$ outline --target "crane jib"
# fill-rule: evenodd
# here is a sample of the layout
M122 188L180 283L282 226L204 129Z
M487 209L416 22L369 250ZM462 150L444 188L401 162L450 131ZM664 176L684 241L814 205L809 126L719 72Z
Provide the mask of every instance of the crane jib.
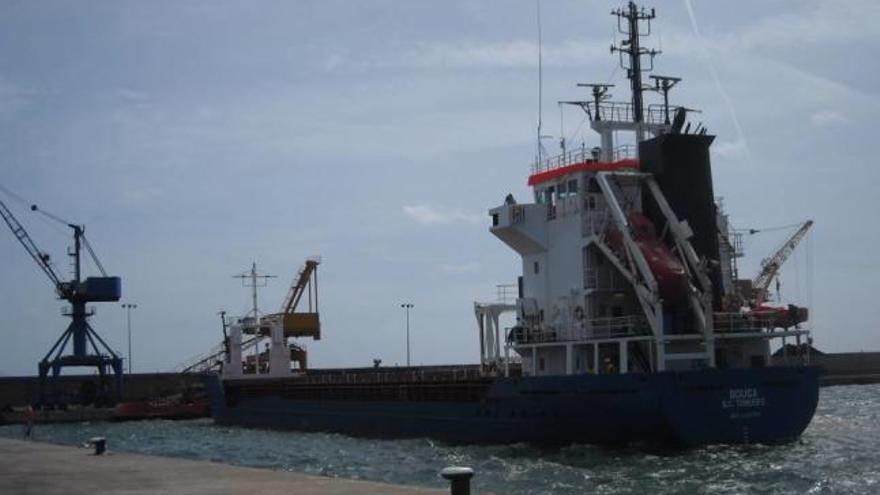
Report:
M67 224L73 231L73 250L68 253L73 262L74 272L71 280L63 282L52 267L49 256L38 248L28 233L5 204L0 200L0 214L13 234L29 255L52 282L59 297L69 303L63 314L71 319L70 323L48 352L38 364L40 383L38 406L54 406L66 403L55 381L63 368L69 366L93 366L97 368L101 389L109 391L95 400L95 404L112 404L123 395L123 360L101 337L89 324L88 319L95 312L85 304L92 302L115 302L121 299L121 279L117 277L108 277L84 236L84 227L72 224ZM103 276L82 278L81 265L81 249L84 244ZM109 378L108 369L113 370L113 389L103 382ZM69 343L72 347L72 353L64 355ZM55 220L62 221L56 217L41 212ZM34 204L30 210L39 211Z
M21 244L38 265L43 272L49 277L55 287L60 291L62 283L60 278L54 271L49 261L49 256L40 251L30 236L8 208L5 203L0 200L0 214L14 235Z

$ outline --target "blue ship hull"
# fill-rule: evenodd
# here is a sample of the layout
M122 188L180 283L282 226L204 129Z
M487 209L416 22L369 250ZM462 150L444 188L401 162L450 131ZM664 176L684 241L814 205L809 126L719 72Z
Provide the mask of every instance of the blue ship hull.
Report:
M337 393L334 399L313 400L287 397L282 387L260 385L258 380L224 383L216 376L209 377L208 387L216 423L263 428L329 432L384 438L428 437L452 443L471 444L496 444L526 442L544 445L576 443L616 444L642 442L692 446L722 443L783 443L797 439L810 422L818 402L818 368L801 366L748 369L705 370L643 374L594 375L500 378L489 381L481 398L457 401L377 400L348 399ZM236 389L234 400L227 396L230 385Z

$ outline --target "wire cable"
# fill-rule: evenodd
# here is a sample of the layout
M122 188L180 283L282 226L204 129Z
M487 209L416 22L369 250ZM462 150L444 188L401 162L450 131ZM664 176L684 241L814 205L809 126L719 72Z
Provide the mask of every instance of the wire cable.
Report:
M101 273L103 277L107 277L107 273L99 260L85 235L82 235L83 244L84 244L91 258Z
M60 220L56 217L49 215L35 207L35 205L22 196L14 192L8 188L0 184L0 190L13 200L31 211L33 211L44 214L40 218L45 221L52 229L54 231L66 237L69 235L68 231L57 226L58 225L47 220L52 220L56 222Z
M36 217L44 224L49 227L51 231L65 238L69 238L70 235L69 230L62 227L57 223L53 220L44 216L40 215Z
M37 217L45 221L54 231L67 237L69 233L66 229L62 229L58 224L64 225L66 227L76 227L74 224L54 214L39 207L35 204L28 201L23 197L17 194L4 186L0 185L0 190L17 202L27 207L30 211L41 214ZM89 254L95 265L104 277L108 277L104 268L84 233L81 238ZM50 261L46 257L46 263L50 265Z
M74 226L73 223L61 218L58 216L39 207L35 204L31 204L30 209L35 212L39 213L44 216L56 222L64 225L70 227Z
M0 185L0 191L2 191L6 194L12 199L21 204L29 207L30 203L26 201L23 197L19 195L2 185Z
M584 116L577 127L567 140L567 142L570 142L581 130L588 117L586 114Z

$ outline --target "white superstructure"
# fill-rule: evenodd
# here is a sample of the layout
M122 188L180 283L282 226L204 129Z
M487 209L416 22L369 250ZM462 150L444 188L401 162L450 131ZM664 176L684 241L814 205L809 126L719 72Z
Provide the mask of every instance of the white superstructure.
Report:
M317 273L320 258L314 257L308 259L294 278L289 291L278 313L264 315L258 310L256 290L261 277L268 277L258 274L254 265L251 271L239 277L246 281L246 286L252 288L253 308L246 316L232 319L228 326L224 316L224 337L223 350L217 355L223 357L222 374L224 378L260 377L273 378L289 376L294 372L303 371L307 368L307 352L304 346L294 339L304 337L320 340L320 324L318 308ZM305 297L304 311L298 309L300 302Z
M610 85L578 85L592 88L592 101L562 102L582 107L598 137L599 147L564 150L557 156L536 161L528 181L534 193L530 202L519 203L510 195L501 206L491 209L491 232L523 258L518 297L514 306L477 308L484 364L499 371L507 353L485 345L498 342L491 329L497 333L497 311L515 309L517 323L504 337L508 352L513 349L527 375L646 372L709 367L753 367L769 365L770 339L793 337L798 343L807 332L796 326L807 318L802 308L772 308L750 303L740 290L744 282L736 279L735 259L742 253L729 242L727 217L713 201L708 149L712 139L701 126L685 127L687 109L669 106L667 94L678 78L655 77L655 87L642 86L640 59L657 53L639 47L638 23L654 16L630 4L629 9L616 12L629 26L621 31L630 37L616 49L629 55L627 70L635 91L632 102L608 102ZM695 171L694 195L709 198L696 208L689 189L682 185L691 169ZM643 105L642 91L655 90L664 97L661 105ZM636 146L615 142L615 136L626 133L633 134Z

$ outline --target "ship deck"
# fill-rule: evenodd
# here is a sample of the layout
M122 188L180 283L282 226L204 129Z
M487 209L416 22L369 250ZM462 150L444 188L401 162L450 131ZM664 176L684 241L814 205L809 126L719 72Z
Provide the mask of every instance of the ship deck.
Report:
M227 397L253 397L275 395L290 399L317 400L331 400L336 399L378 401L440 401L473 402L484 398L495 377L484 374L479 365L451 365L443 366L317 369L285 377L248 377L224 379Z

